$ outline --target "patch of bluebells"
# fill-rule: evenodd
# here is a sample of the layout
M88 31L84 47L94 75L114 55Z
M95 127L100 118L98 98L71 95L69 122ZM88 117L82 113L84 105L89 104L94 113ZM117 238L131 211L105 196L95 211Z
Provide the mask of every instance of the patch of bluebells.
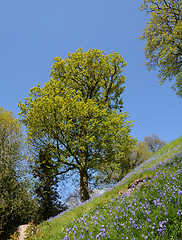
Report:
M134 169L125 176L120 182L115 184L115 185L111 188L107 190L112 190L113 188L114 187L120 185L125 184L130 177L138 173L139 171L140 173L144 172L146 173L148 171L154 170L158 168L158 166L164 165L173 158L169 159L165 157L168 155L171 155L176 152L180 152L180 148L182 152L182 143L176 146L172 149L166 149L166 151L160 152L154 156L153 156L146 161L141 164ZM162 162L159 162L159 158L160 160L161 158L165 158L166 159ZM154 166L150 167L148 167L152 164ZM178 154L180 155L181 153L177 153L176 157Z
M114 240L125 239L131 239L135 240L142 239L169 239L173 236L173 239L182 239L182 229L180 229L182 220L182 153L175 155L175 157L154 166L156 173L155 177L149 181L143 182L140 188L133 188L130 192L126 192L115 198L108 204L102 207L98 207L92 212L72 221L69 228L65 228L62 234L61 240L83 239L87 240L96 239L110 239Z
M105 192L112 191L114 187L125 184L129 178L133 175L138 172L140 172L140 173L156 169L162 165L164 165L168 162L172 160L174 158L170 159L166 159L165 161L158 163L158 159L165 156L167 153L168 155L168 149L165 153L165 150L162 154L160 153L158 154L153 157L150 158L146 161L141 164L133 170L127 174L126 175L120 182L116 183L113 187L105 189L106 190L99 194L98 194L95 196L84 202L80 202L76 207L77 207L78 207L87 203L90 201L92 201L94 198L104 194ZM67 212L71 210L75 207L71 207L69 208L57 215L53 217L51 217L46 221L50 221L54 219L58 218L62 215L63 215ZM172 152L179 151L179 149L182 149L182 143L176 146L171 150L169 151ZM153 167L149 168L146 169L146 168L150 163L154 163L155 161L156 163ZM179 153L180 156L182 153ZM178 156L178 154L176 155L177 156Z

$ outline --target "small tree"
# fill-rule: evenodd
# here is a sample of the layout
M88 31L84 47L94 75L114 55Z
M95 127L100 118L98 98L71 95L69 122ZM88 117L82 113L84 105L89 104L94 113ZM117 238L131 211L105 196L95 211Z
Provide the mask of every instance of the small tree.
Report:
M160 149L167 144L166 143L166 142L162 140L156 135L151 135L153 136L146 136L144 139L145 144L147 145L148 149L154 153Z
M97 175L95 176L96 180L96 186L101 188L110 186L118 182L131 170L145 161L153 155L153 154L148 148L147 144L144 142L139 141L131 150L126 156L125 165L119 166L119 164L117 168L113 166L106 167L99 171Z
M175 89L178 96L182 98L182 60L181 62L182 54L182 0L145 0L144 1L140 9L146 11L150 16L150 20L148 21L141 37L141 39L146 39L145 51L145 55L147 59L146 64L149 70L154 69L159 69L159 74L158 74L161 84L166 80L176 79L176 84L172 87Z
M146 136L143 142L142 141L138 141L138 142L125 157L126 158L125 163L126 164L119 167L119 165L116 166L112 165L105 167L102 168L95 176L96 181L95 185L102 188L106 186L109 187L107 186L113 185L113 184L118 182L132 169L144 162L151 157L152 157L153 153L154 153L161 148L166 144L166 142L161 140L157 135L154 135L150 137Z
M21 174L23 161L23 155L22 151L23 147L23 139L20 125L11 112L7 111L0 107L0 239L4 240L8 238L16 229L20 224L24 224L31 220L35 213L36 207L36 203L33 199L31 193L28 183L24 181L25 177Z
M113 163L123 165L125 160L124 156L129 150L134 142L130 134L131 126L131 122L126 120L128 116L127 113L122 113L123 102L121 96L124 90L124 83L125 79L122 74L125 63L120 55L115 52L107 56L104 52L95 49L84 52L80 48L76 53L68 54L68 57L64 60L59 57L56 58L52 68L50 81L42 88L38 86L30 90L29 97L25 99L25 103L20 103L22 122L24 123L28 131L28 140L30 144L41 149L50 144L52 149L52 158L59 163L63 173L76 170L80 177L80 194L82 202L89 199L88 179L89 175L88 172Z
M144 142L139 141L133 150L130 155L131 169L132 169L137 166L139 165L148 159L153 155L151 151L148 148L147 144Z
M51 157L51 152L49 146L43 150L40 150L39 153L38 157L34 162L34 163L31 167L34 178L36 178L35 191L38 197L39 207L38 213L39 217L39 221L42 220L46 220L49 218L58 214L62 211L66 209L66 206L61 203L59 199L60 199L60 197L57 191L58 181L57 174L58 176L58 168L56 164Z
M119 163L112 162L110 165L104 165L100 168L99 169L94 176L95 180L94 185L94 187L99 188L109 187L118 182L131 170L132 165L130 156L133 148L134 148L134 145L129 149L130 150L125 152L125 156L123 156L124 160Z

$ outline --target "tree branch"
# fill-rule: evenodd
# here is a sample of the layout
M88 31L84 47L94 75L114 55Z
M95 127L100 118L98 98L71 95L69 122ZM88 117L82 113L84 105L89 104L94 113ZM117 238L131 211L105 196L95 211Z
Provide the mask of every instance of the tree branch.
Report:
M65 170L58 173L61 174L59 175L69 172L71 170L75 169L75 167L70 167Z

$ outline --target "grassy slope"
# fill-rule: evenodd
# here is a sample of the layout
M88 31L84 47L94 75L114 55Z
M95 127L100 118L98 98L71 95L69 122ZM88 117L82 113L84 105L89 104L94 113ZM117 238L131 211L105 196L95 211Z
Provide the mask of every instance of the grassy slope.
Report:
M38 239L53 240L60 239L106 239L181 239L180 231L182 231L182 227L180 226L182 211L181 190L182 182L180 168L182 170L181 155L174 159L175 154L182 153L182 137L167 145L156 153L153 157L126 175L121 182L102 195L97 197L78 207L68 211L48 222L45 222L39 227L40 231L38 235L30 239ZM128 192L128 186L137 178L153 177L152 179L143 184L140 188L136 188ZM164 164L165 160L171 163ZM174 195L172 199L169 195ZM152 204L145 205L147 202ZM167 185L171 182L170 187Z

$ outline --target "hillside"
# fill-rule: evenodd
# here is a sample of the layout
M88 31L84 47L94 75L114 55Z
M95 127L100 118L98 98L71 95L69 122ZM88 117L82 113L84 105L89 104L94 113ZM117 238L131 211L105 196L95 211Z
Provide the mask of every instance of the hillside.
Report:
M45 222L37 227L38 229L37 235L28 238L30 239L61 240L83 239L87 240L94 239L137 239L182 239L182 136L180 138L170 143L154 154L154 156L125 176L122 181L103 194L73 209L68 210L60 215Z

